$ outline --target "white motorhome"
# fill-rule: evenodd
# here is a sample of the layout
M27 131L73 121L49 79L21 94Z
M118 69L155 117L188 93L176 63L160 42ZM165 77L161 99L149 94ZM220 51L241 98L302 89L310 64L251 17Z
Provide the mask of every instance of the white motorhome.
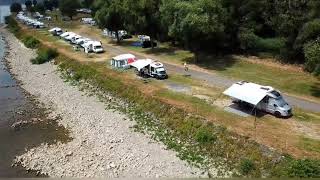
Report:
M125 69L130 68L130 64L134 62L135 60L136 62L136 57L134 55L130 54L122 54L112 58L110 62L111 66L115 68L123 68Z
M83 47L84 44L90 41L93 41L91 39L87 38L79 38L79 39L75 41L75 45L76 44L82 47Z
M67 37L68 36L74 32L65 32L61 34L60 37L63 38Z
M71 33L63 39L66 39L64 40L71 42L72 38L76 37L78 35L72 32Z
M77 36L72 37L70 43L72 44L76 44L76 40L80 39L81 38L83 37L79 35L75 35Z
M93 52L96 53L100 53L104 52L104 50L101 43L98 41L89 41L85 43L81 46L84 48L84 52L87 53Z
M147 76L152 77L159 79L164 79L168 78L168 76L166 72L166 70L163 64L159 62L155 61L151 59L140 59L130 64L131 66L136 68L138 75L145 77Z
M278 117L287 117L292 115L292 109L290 105L285 101L280 92L269 86L264 86L249 82L241 81L234 84L222 93L229 96L234 100L233 102L238 104L242 106L247 106L255 108L259 110L267 112L272 114Z
M48 31L53 35L56 36L60 36L63 32L61 28L57 27L53 28Z

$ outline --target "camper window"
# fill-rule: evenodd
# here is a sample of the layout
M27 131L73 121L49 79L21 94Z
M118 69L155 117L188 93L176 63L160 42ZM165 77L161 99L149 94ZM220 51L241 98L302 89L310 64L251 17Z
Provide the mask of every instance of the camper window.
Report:
M275 91L271 91L271 93L277 97L280 97L281 96L279 92Z

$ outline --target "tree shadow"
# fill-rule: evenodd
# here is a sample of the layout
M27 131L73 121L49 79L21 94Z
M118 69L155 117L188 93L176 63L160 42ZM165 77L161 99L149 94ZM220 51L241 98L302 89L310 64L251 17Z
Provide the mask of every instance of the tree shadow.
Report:
M208 70L223 71L224 71L229 67L233 66L238 60L231 56L219 56L207 54L201 54L198 56L198 60L196 63L194 55L193 57L184 58L183 61L188 63L190 64L194 64Z
M319 97L320 97L320 83L315 83L315 84L311 86L311 92L312 96Z

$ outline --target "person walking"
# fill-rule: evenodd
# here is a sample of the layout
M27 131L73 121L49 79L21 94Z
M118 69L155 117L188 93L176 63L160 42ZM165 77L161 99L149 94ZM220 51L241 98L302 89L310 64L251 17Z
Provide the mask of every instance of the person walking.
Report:
M187 73L188 71L188 67L186 62L184 62L184 69Z

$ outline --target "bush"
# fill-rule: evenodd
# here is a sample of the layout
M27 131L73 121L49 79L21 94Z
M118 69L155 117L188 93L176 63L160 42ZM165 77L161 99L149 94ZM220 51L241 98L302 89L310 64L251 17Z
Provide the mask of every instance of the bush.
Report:
M31 36L28 36L24 38L23 41L24 45L28 48L30 48L34 49L38 47L40 43L40 41L35 38Z
M288 167L286 169L286 175L290 177L294 177L307 178L307 177L320 178L320 162L319 160L301 159L299 160L292 160Z
M32 64L42 64L49 61L58 56L58 53L56 49L48 48L43 48L38 50L38 56L34 59L31 60Z
M243 175L248 175L251 171L255 170L255 166L253 161L249 159L243 159L240 163L240 168L239 166L240 172Z
M215 142L214 141L218 138L213 134L214 133L207 128L205 127L200 127L197 131L195 137L196 137L196 141L203 144Z
M305 64L305 69L309 72L313 73L318 76L320 75L320 41L318 38L318 40L306 43L304 46L304 53L306 61Z
M248 29L245 29L241 30L238 36L240 43L240 49L249 52L256 52L257 50L257 43L259 39L259 37L255 35L253 31Z
M20 30L20 28L18 24L15 19L11 16L6 16L5 19L5 23L8 24L8 27L10 31L16 35L17 35L17 34Z

